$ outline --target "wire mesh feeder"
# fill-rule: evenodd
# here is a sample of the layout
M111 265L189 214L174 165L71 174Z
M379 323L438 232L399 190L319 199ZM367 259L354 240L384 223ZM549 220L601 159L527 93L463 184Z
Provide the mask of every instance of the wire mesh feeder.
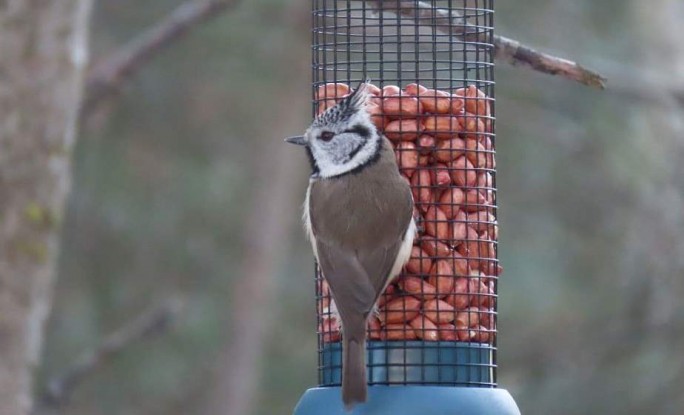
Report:
M373 1L312 0L313 115L319 114L347 95L368 76L373 80L373 97L368 108L378 129L392 142L401 174L411 185L415 204L414 213L419 229L408 264L387 288L378 303L378 314L370 319L368 327L368 383L372 386L418 385L449 386L451 391L466 389L452 386L489 388L502 393L486 399L503 399L506 404L493 412L475 402L468 413L469 394L456 400L462 414L519 414L510 395L496 388L496 284L501 271L497 257L498 226L496 220L495 140L493 61L493 0ZM316 272L320 392L341 385L341 336L328 286L317 267ZM399 407L398 403L412 394L388 400L383 411L358 413L422 413L406 410L423 398L418 397ZM294 413L336 413L330 407L317 412L308 392ZM369 404L373 403L373 391L371 387ZM339 395L328 398L339 401Z

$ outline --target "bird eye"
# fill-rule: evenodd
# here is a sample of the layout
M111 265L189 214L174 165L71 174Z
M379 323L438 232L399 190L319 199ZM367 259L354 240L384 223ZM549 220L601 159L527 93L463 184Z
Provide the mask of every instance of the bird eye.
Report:
M334 133L329 131L324 131L319 135L319 139L325 141L325 142L329 142L334 137Z

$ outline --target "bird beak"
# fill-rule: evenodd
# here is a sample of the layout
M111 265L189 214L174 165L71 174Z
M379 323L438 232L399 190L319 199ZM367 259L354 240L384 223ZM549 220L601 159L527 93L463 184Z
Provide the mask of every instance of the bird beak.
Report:
M298 145L307 145L307 141L304 136L295 136L291 137L285 138L285 141L288 143Z

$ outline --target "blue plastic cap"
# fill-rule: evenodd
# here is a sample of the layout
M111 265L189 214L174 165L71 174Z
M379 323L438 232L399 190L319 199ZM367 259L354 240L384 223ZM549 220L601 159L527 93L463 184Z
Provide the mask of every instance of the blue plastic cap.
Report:
M520 411L510 394L506 390L493 388L452 387L435 386L369 386L368 401L363 404L358 404L350 411L346 411L341 399L341 388L335 387L312 388L307 391L301 399L294 411L294 415L520 415Z

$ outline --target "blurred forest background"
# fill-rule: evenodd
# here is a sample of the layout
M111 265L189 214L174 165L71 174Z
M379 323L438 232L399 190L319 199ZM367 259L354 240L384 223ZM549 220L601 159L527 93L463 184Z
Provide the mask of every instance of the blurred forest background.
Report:
M73 187L64 224L57 285L36 387L39 397L48 383L113 332L160 302L178 300L169 330L133 343L78 383L70 400L54 412L75 415L209 414L264 415L290 413L304 390L316 384L316 350L311 253L298 220L309 168L303 153L282 143L282 137L303 131L310 119L309 1L252 0L242 1L192 31L141 68L121 90L84 116L75 152ZM501 265L506 269L499 286L499 383L512 393L524 414L680 414L684 413L684 306L684 110L684 0L529 0L496 3L497 32L597 69L609 78L609 90L600 91L558 78L501 65L497 66L497 135ZM183 2L179 0L96 0L91 23L91 60L96 63ZM244 301L248 292L257 302Z

